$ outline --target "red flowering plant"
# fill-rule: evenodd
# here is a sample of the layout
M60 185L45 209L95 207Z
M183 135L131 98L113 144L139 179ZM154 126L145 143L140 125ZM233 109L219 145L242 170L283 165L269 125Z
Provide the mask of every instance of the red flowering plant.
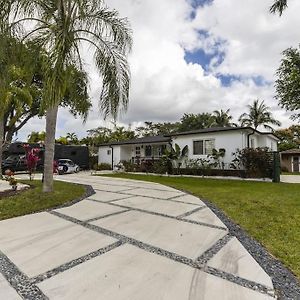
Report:
M39 155L40 149L36 148L31 148L28 144L24 144L23 147L25 151L26 163L29 175L30 180L33 180L33 177L36 170L37 164L40 159Z

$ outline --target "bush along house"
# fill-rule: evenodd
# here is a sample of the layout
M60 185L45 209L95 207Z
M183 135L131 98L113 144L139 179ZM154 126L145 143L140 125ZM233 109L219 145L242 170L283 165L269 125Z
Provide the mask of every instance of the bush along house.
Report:
M229 169L232 162L235 158L236 151L248 148L267 148L271 151L277 151L277 144L279 140L272 132L261 132L250 127L223 127L221 128L212 128L176 133L164 136L153 136L140 138L119 142L115 142L100 145L98 153L98 164L107 163L111 165L112 169L121 162L130 162L138 165L150 161L156 161L163 157L165 149L169 149L177 144L182 150L186 145L188 148L185 164L192 161L204 161L212 156L215 148L221 155L222 164L216 167L224 169Z

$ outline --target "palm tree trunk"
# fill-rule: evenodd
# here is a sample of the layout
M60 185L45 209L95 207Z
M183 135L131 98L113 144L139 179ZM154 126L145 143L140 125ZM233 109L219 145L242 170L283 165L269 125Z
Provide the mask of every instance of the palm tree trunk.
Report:
M53 165L55 146L55 141L56 125L58 110L58 104L53 107L48 109L46 115L46 132L45 145L44 168L44 173L43 192L52 192L53 190Z
M4 122L3 118L0 118L0 180L2 177L2 160L3 150L4 134Z

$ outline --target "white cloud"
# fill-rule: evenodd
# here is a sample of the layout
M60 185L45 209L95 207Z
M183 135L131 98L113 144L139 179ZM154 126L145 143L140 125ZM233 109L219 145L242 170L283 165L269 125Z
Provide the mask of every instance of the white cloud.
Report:
M268 5L273 1L254 0L250 1L232 0L215 0L211 5L198 8L194 21L189 18L193 9L187 0L107 0L108 7L117 9L122 16L127 16L132 24L134 45L130 60L132 74L131 95L130 104L128 112L120 118L120 122L133 124L147 120L154 121L176 121L185 112L191 112L195 113L230 108L235 118L246 110L246 105L257 98L264 99L272 108L274 115L280 119L285 125L289 124L288 114L277 106L277 102L273 98L274 92L273 83L275 71L279 64L282 50L290 46L295 46L300 42L298 14L300 7L299 1L290 1L290 7L281 18L269 14ZM60 110L58 128L58 136L74 130L82 137L87 129L110 123L104 121L98 111L97 105L101 82L92 64L89 52L85 51L84 56L88 63L91 91L94 107L86 124L82 125L81 120L75 119L65 110ZM211 64L209 72L204 71L201 65L194 63L187 63L184 58L186 50L196 50L201 48L209 53L213 53L217 50L225 53L223 62L218 65ZM216 76L217 73L235 75L240 76L240 80L236 81L229 87L224 87ZM272 84L264 86L256 86L250 76L262 76ZM32 121L23 131L23 136L27 136L28 131L41 129L41 122ZM198 30L208 30L208 35L200 35Z

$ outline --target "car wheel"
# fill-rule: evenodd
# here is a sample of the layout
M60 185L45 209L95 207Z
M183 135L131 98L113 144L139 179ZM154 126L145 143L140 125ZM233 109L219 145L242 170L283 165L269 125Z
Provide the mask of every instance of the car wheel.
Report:
M64 165L62 170L58 170L58 174L61 175L62 175L68 172L68 167Z

